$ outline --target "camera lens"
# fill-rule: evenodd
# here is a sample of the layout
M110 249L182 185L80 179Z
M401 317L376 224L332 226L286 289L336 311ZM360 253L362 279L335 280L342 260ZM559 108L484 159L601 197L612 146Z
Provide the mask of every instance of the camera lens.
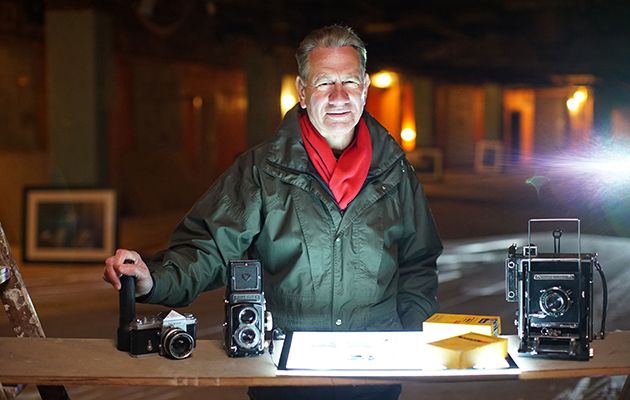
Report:
M239 321L244 324L253 324L256 322L257 318L257 314L256 310L252 307L244 307L239 313Z
M176 359L182 359L188 357L192 352L194 348L194 340L191 335L179 328L174 328L169 330L164 334L162 342L162 348L166 356Z
M562 316L569 309L571 302L570 295L560 287L554 287L541 291L543 292L539 300L539 304L542 311L547 315L554 317Z
M235 332L233 336L237 345L244 349L250 349L254 348L259 345L260 341L260 333L258 329L254 326L250 325L246 325L238 328Z

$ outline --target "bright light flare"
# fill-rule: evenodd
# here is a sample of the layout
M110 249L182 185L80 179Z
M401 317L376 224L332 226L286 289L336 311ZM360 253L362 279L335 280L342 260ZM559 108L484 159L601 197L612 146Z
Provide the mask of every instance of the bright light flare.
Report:
M566 105L569 111L570 111L574 112L578 110L580 106L580 102L576 99L572 97L573 98L569 98L566 102Z
M388 71L381 71L376 73L371 76L371 83L374 87L381 88L388 88L392 86L396 80L397 76L396 73Z
M295 106L298 101L298 95L295 83L296 75L283 75L281 83L280 105L281 111L281 115L284 116L291 108Z
M580 103L582 103L586 101L588 97L588 91L585 87L581 87L574 92L573 97L576 100Z
M630 149L621 152L617 150L610 149L604 152L596 153L589 155L566 156L557 161L557 166L562 168L569 172L584 176L589 176L602 182L613 183L630 183Z
M630 202L630 141L615 139L608 139L597 142L588 143L578 151L566 151L555 156L541 156L534 163L537 168L535 175L527 183L535 187L541 200L553 202L557 201L567 204L572 208L591 215L593 221L608 225L607 229L611 229L621 235L629 235L630 217L628 206Z
M599 174L613 178L630 179L630 158L628 157L619 156L618 159L600 160L593 160L583 161L579 167L585 172L591 172L595 174Z
M289 93L286 93L281 95L281 112L284 114L292 108L296 104L298 100L297 99L293 94Z
M555 192L564 197L572 197L580 193L580 197L584 197L588 193L590 200L601 201L608 201L628 192L630 188L630 142L616 141L610 141L606 143L590 143L578 151L568 151L557 156L540 158L535 162L539 169L536 175L528 179L527 183L535 187L539 194L541 189L550 185Z
M571 98L566 101L566 105L569 111L573 113L577 112L582 106L586 101L588 97L588 89L584 87L579 87L573 94Z
M416 139L416 133L413 129L409 128L406 128L401 131L401 139L404 141L412 141Z

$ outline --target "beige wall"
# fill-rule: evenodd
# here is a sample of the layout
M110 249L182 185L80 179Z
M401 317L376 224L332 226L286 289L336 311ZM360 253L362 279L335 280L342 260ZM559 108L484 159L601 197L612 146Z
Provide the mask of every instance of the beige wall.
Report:
M22 221L22 194L25 186L48 185L49 181L50 171L48 157L44 152L17 152L0 152L0 221L11 245L16 245L21 243L21 239L22 231L21 227Z
M484 91L482 87L474 85L456 85L445 84L437 86L436 99L436 130L438 141L438 145L444 149L445 163L446 167L463 168L472 168L474 161L474 150L476 141L484 138Z

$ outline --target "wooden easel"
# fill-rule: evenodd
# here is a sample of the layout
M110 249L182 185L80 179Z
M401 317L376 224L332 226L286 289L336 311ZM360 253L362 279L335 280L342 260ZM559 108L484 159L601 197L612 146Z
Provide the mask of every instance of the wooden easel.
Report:
M9 244L1 224L0 225L0 299L7 313L9 321L17 337L45 337L41 323L23 281L17 264L11 253ZM42 400L65 400L69 398L64 386L55 386L37 385ZM25 385L9 386L3 386L0 382L0 400L14 400L23 389Z

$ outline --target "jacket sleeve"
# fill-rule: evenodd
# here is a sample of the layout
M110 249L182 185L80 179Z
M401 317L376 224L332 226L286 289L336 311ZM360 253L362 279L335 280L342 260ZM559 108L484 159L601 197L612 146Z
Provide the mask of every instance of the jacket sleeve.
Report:
M438 280L436 262L443 248L436 226L423 189L412 167L407 164L407 180L403 181L402 194L402 199L405 218L405 234L399 246L399 287L397 299L398 314L405 329L418 330L422 328L422 322L438 310L437 293Z
M173 307L185 306L191 303L201 292L225 286L227 278L227 261L243 258L260 229L261 214L260 210L261 202L260 187L256 168L252 159L253 153L249 152L241 156L209 189L196 203L177 226L171 237L169 247L148 262L154 282L154 286L150 294L141 301Z

